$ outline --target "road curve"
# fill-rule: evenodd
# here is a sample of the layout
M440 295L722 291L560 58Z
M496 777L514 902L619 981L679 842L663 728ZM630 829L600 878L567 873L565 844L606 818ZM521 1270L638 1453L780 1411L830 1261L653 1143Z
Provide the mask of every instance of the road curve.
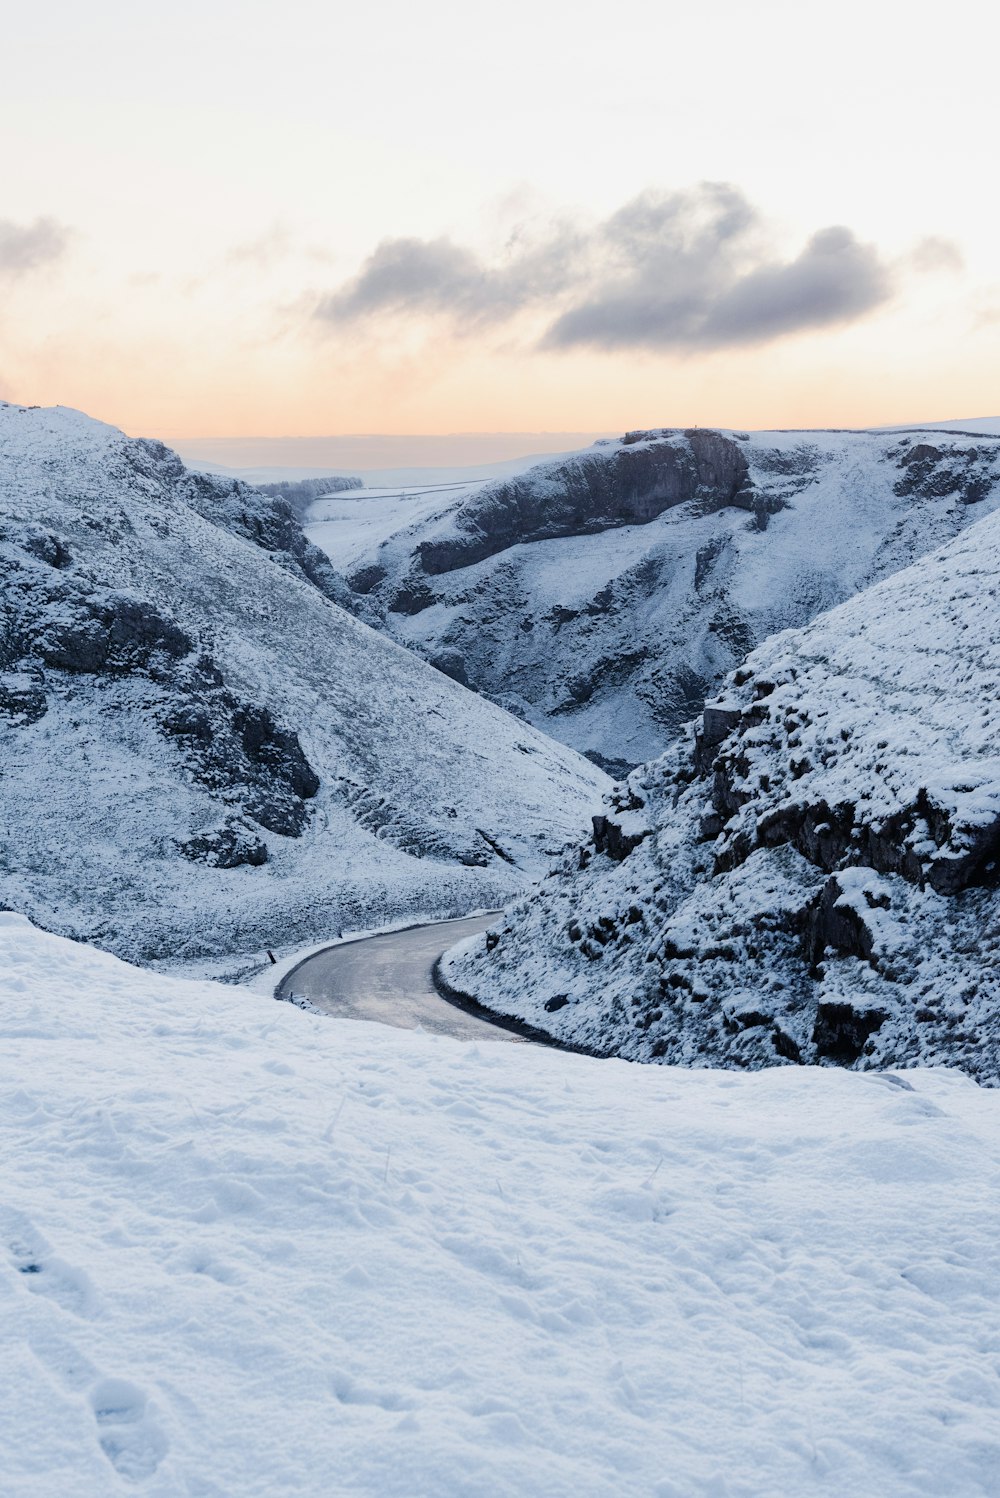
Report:
M314 1007L335 1016L376 1021L399 1028L423 1030L467 1040L522 1042L524 1038L449 1003L435 989L431 974L436 959L453 943L486 929L497 917L491 914L424 925L331 946L305 959L277 985L277 998L306 998Z

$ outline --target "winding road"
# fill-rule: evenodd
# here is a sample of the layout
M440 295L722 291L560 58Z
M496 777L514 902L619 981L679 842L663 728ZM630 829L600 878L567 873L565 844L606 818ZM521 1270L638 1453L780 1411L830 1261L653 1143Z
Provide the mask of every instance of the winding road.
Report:
M496 919L496 913L420 926L338 944L306 958L280 981L275 994L281 998L305 998L316 1008L335 1016L381 1022L398 1028L423 1030L467 1040L486 1040L524 1043L522 1037L453 1005L436 992L432 978L432 966L443 951L460 940L484 930Z

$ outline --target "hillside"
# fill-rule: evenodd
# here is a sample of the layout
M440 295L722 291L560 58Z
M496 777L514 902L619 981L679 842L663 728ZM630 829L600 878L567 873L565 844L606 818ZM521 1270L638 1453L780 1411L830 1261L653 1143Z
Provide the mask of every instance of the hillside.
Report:
M517 1015L565 1040L635 1059L739 1067L820 1062L865 1068L947 1062L993 1084L1000 1079L1000 517L992 514L933 554L797 631L784 632L756 650L673 750L630 776L594 823L594 839L567 858L539 896L513 907L492 931L452 953L444 964L447 981L496 1010Z
M364 526L365 505L331 502L317 508L308 533L346 575L366 618L431 659L439 668L620 775L661 752L750 649L780 629L801 624L943 543L1000 502L1000 438L952 432L811 432L729 433L694 430L632 433L523 474L452 495L402 496L394 510L382 496Z
M336 605L348 592L324 556L306 542L287 504L227 479L192 474L161 444L133 440L76 412L0 405L0 804L0 902L50 928L146 961L223 958L314 939L342 925L367 926L404 915L459 913L508 898L582 825L606 782L592 766L455 684Z

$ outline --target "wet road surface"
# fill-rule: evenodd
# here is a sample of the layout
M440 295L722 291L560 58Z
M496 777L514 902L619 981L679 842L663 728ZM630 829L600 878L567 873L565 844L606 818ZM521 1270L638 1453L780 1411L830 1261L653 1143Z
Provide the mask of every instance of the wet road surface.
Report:
M430 973L440 954L460 940L486 929L497 917L493 914L425 925L340 944L310 956L284 978L278 988L279 996L306 998L315 1007L334 1016L378 1021L398 1028L423 1030L469 1040L486 1040L524 1043L523 1038L454 1006L437 993Z

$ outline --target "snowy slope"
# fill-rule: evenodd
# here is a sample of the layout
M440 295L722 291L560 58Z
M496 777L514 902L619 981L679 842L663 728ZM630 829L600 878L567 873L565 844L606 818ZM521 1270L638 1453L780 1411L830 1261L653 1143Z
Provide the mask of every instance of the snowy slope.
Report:
M458 913L511 896L583 823L605 783L594 767L461 688L334 604L346 591L324 556L306 543L285 504L230 481L189 474L163 446L131 439L76 412L0 406L0 806L0 901L55 929L149 961L226 955L315 940L340 925L365 926L406 913Z
M0 915L0 1297L2 1304L0 1444L4 1498L367 1496L374 1498L689 1498L710 1494L744 1498L987 1498L1000 1471L1000 1410L995 1309L1000 1250L987 1198L1000 1171L1000 1097L947 1070L874 1075L811 1071L746 1075L629 1067L525 1046L471 1045L304 1014L241 990L162 978Z
M635 433L514 479L428 503L378 501L367 534L344 503L322 507L308 533L347 577L367 608L366 617L427 656L444 670L618 773L659 753L748 650L779 629L797 625L927 552L1000 502L1000 439L929 432L790 432L714 434L704 432Z
M817 1061L865 1067L932 1062L955 1064L994 1084L1000 1077L1000 513L987 517L933 554L798 631L783 632L754 652L694 731L663 758L635 772L597 821L592 845L570 856L539 897L508 912L502 928L459 948L445 966L449 981L496 1009L515 1014L570 1040L635 1058L734 1066Z

